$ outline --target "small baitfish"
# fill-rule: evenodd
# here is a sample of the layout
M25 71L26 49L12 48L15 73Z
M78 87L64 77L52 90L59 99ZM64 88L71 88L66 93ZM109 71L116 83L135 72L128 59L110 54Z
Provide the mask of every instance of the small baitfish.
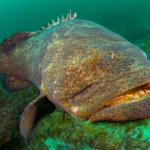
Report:
M53 24L48 24L40 30L35 32L26 32L18 33L3 42L0 46L0 74L6 74L8 78L4 81L4 85L7 90L11 92L26 88L33 84L38 88L41 94L30 104L25 109L21 116L20 127L21 134L26 140L31 136L31 132L33 128L37 110L37 103L46 97L57 107L71 115L94 122L95 121L121 121L141 119L150 117L150 63L142 50L114 32L98 24L88 20L76 19L76 12L73 16L71 12L65 17L58 18L57 22L53 21Z

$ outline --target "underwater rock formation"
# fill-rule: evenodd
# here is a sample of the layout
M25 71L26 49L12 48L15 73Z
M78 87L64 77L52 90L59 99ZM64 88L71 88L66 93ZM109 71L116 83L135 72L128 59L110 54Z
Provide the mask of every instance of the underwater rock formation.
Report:
M27 150L40 149L50 149L48 150L57 149L61 149L65 150L70 149L86 149L91 150L89 149L110 150L117 150L128 149L133 150L138 149L142 150L150 148L150 119L133 122L111 123L108 122L90 123L87 121L81 121L77 119L67 116L63 122L63 113L57 110L57 111L46 117L40 122L38 124L36 128L35 129L30 142L25 149Z

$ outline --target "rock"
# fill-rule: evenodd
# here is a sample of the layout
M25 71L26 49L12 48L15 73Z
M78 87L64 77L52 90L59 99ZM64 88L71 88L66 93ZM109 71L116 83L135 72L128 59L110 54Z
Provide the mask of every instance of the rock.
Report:
M73 149L77 150L78 149L87 149L112 150L118 149L121 150L128 149L133 150L137 149L144 150L150 148L150 119L141 120L132 122L113 123L109 122L104 122L90 123L87 121L83 121L76 118L70 117L72 116L67 116L63 122L63 113L57 110L55 112L42 119L37 125L32 135L29 145L28 144L24 150L43 149L41 150L48 149L50 150L55 149L63 149L61 150Z

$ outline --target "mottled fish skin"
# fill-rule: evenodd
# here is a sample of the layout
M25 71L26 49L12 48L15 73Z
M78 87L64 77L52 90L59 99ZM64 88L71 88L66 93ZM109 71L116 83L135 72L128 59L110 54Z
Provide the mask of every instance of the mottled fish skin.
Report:
M150 64L145 55L143 51L126 40L117 34L104 27L90 21L76 19L63 24L53 30L50 37L51 43L50 41L44 53L42 61L42 73L41 89L55 104L71 114L73 114L82 118L87 118L102 108L107 101L128 90L144 84L150 81Z
M90 121L107 120L120 121L115 117L117 110L120 117L122 112L126 111L126 115L131 112L132 108L136 109L138 105L146 110L146 114L142 113L142 118L150 117L149 109L145 106L148 100L141 101L142 104L138 104L134 103L129 105L125 104L119 108L115 106L110 111L103 109L104 105L122 93L150 82L150 63L142 50L117 34L106 28L91 21L78 19L74 19L59 24L49 29L45 29L41 31L15 46L15 48L7 53L0 51L0 65L0 72L4 74L12 75L25 81L32 83L38 87L41 93L47 96L49 100L55 104L56 106L74 116L77 116L84 119L89 119ZM121 116L120 120L130 120L131 117ZM133 119L139 119L137 114ZM112 112L113 116L108 113ZM107 114L109 114L107 118Z

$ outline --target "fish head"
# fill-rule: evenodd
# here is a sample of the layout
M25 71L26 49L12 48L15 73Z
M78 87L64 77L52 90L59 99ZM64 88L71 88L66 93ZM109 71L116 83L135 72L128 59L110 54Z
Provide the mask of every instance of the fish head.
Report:
M53 100L54 99L68 112L81 118L88 118L93 115L102 110L116 105L125 105L129 103L133 103L133 107L135 101L141 101L150 96L150 90L149 86L150 78L150 64L144 52L139 48L117 34L106 28L90 21L83 20L79 20L75 19L67 23L63 27L59 28L57 38L61 38L59 46L61 42L61 48L56 49L60 52L58 56L57 54L58 60L54 64L53 70L56 74L50 74L54 77L52 81L57 81L58 84L51 85L52 89L55 89L51 93ZM128 108L126 112L129 112Z

